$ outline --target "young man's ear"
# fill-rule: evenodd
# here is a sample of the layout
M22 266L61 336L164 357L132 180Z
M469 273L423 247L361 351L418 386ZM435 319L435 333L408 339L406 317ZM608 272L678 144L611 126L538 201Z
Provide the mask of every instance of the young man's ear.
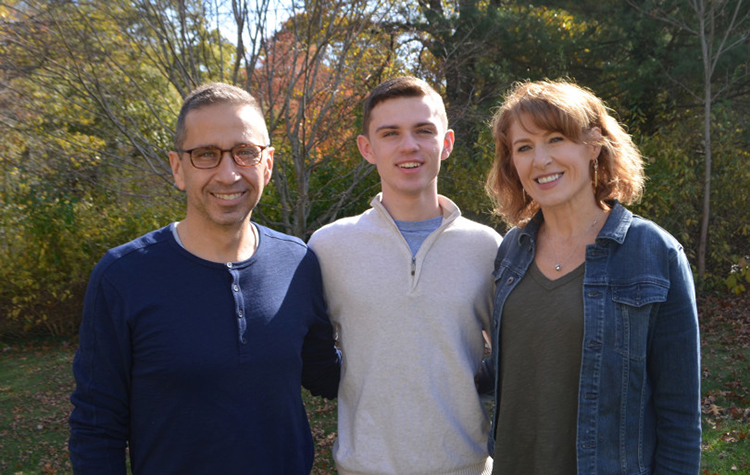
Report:
M375 164L371 146L368 138L364 135L359 135L357 138L357 145L360 152L364 159L370 163Z
M448 129L446 132L444 137L443 150L441 154L441 160L447 159L451 153L453 149L455 138L454 132L452 129Z

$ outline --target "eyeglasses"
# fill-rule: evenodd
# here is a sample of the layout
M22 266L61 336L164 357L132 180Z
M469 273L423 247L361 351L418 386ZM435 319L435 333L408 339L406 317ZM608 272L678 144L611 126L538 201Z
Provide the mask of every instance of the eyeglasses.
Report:
M198 169L209 169L216 168L220 163L223 157L224 152L230 152L233 159L236 164L241 167L252 167L260 163L263 150L271 146L269 145L257 145L256 144L239 144L228 150L221 149L215 146L201 147L188 150L176 149L180 153L186 153L190 155L191 164Z

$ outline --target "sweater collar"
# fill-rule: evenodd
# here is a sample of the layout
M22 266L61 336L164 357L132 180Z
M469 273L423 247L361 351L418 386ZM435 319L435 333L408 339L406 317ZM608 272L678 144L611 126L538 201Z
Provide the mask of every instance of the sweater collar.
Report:
M458 207L452 200L442 195L438 195L438 201L442 211L443 221L442 226L454 221L461 215L460 209ZM380 192L370 202L371 206L382 213L390 220L395 222L390 214L382 203L382 192Z

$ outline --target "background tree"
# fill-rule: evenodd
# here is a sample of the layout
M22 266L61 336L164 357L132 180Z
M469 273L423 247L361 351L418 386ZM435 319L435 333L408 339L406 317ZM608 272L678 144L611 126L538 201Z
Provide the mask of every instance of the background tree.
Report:
M14 143L3 156L6 190L1 232L17 239L4 247L3 263L24 256L28 276L2 280L18 284L2 286L0 298L4 317L27 328L41 327L51 313L40 310L39 288L49 290L51 303L63 298L78 305L87 274L105 250L174 217L180 206L166 159L181 98L199 84L214 80L233 82L251 90L265 105L274 145L278 150L274 183L257 218L301 238L348 206L365 207L369 170L351 147L358 120L357 104L372 83L398 66L382 43L391 41L374 27L386 3L319 1L292 4L285 27L273 36L265 23L272 6L279 14L278 4L234 0L220 4L231 7L231 16L221 24L236 32L236 49L211 23L221 17L217 2L192 0L112 1L92 0L55 2L3 0L0 39L3 98L13 102L3 119L4 144ZM139 224L117 227L128 213ZM65 312L73 328L79 311ZM98 237L86 234L90 229L103 231ZM38 278L45 273L56 282ZM35 218L24 223L23 214Z
M441 178L441 190L455 199L465 214L476 219L487 220L490 201L484 192L483 181L492 161L493 145L486 126L493 110L502 100L502 94L514 81L552 77L581 77L601 79L592 72L602 72L604 58L611 57L611 52L597 56L596 45L603 33L595 19L574 16L563 8L545 6L537 7L524 2L458 0L454 1L420 1L402 6L396 26L402 33L402 43L408 46L407 55L414 58L411 68L416 75L426 78L443 92L452 129L456 131L457 145L451 158L444 163ZM494 225L502 228L503 224L495 220Z
M289 16L280 29L260 45L257 66L249 67L248 86L261 101L268 116L269 132L277 149L273 178L274 187L261 206L259 213L266 222L291 234L305 237L322 225L335 219L346 209L349 214L362 209L373 192L375 177L369 177L373 168L360 157L356 148L355 137L360 132L362 99L369 89L400 68L389 46L391 38L377 30L377 24L389 13L387 2L359 1L306 1L293 5Z
M145 190L159 180L119 135L117 126L106 112L129 108L132 117L144 116L157 92L149 82L158 80L120 48L124 40L107 15L82 4L79 11L62 2L54 4L15 2L3 4L4 14L0 28L0 55L6 106L1 111L3 179L1 222L5 239L2 251L0 302L4 310L0 327L10 319L23 329L42 328L54 334L72 330L76 325L69 312L78 311L80 297L93 263L106 249L146 226L153 226L154 216L169 216L169 208L161 208L139 198ZM103 58L130 66L133 78L140 74L148 94L133 90L133 84L123 80L117 71L103 66ZM85 92L94 87L100 87L99 100ZM91 31L92 22L100 27L102 31ZM148 139L158 145L158 134ZM142 122L144 132L149 130L149 123Z
M407 73L425 78L445 96L451 125L457 132L457 146L441 172L441 191L456 201L467 216L503 228L491 218L482 183L492 161L493 145L486 123L512 81L566 77L592 89L612 106L646 153L649 181L644 200L632 209L660 223L683 242L692 262L697 262L703 232L699 218L705 197L710 196L711 211L705 259L706 280L715 283L750 246L750 169L747 165L749 101L747 76L746 7L744 0L708 3L703 11L696 0L665 0L634 4L612 0L551 0L540 6L519 1L431 0L370 1L310 0L295 2L263 0L0 0L0 280L0 333L9 315L16 330L74 328L86 275L106 249L180 217L182 196L173 186L167 157L180 100L197 85L210 81L225 81L249 90L262 102L277 159L272 181L254 219L305 239L317 227L341 216L361 212L377 189L377 176L358 153L354 139L361 129L361 102L370 89L387 77ZM711 65L710 149L706 155L705 64ZM714 21L697 30L694 11L714 12ZM705 193L706 156L711 158L710 191ZM55 323L49 319L62 307L68 320ZM706 56L701 56L700 31L705 31Z
M706 254L711 213L711 187L714 158L712 143L712 128L714 106L721 97L730 98L739 94L747 94L750 78L748 46L750 37L750 7L742 0L727 1L695 0L645 2L636 2L629 0L628 3L641 12L662 22L676 31L678 35L688 35L694 41L686 41L680 49L688 52L687 58L700 57L701 73L697 81L691 64L683 59L669 73L669 78L697 102L703 106L703 137L702 150L704 167L702 195L703 199L697 262L699 280L704 278L706 270Z

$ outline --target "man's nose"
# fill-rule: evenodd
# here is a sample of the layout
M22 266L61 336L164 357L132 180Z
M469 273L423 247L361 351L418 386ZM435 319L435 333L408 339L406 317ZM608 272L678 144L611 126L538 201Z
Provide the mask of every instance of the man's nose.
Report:
M238 169L239 167L234 160L231 151L225 151L222 151L221 159L217 168L216 176L221 181L230 182L234 182L240 179L241 176Z
M418 149L419 147L417 139L412 133L403 134L405 135L400 145L402 150L407 150L412 151Z

